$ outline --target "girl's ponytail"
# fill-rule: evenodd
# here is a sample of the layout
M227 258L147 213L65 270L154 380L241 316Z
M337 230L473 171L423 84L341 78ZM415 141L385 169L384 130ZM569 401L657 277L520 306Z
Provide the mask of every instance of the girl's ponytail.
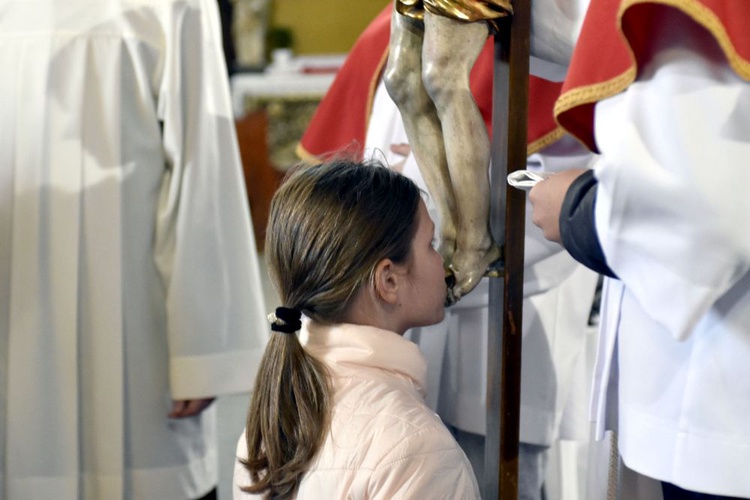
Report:
M255 410L249 412L246 424L246 439L248 458L243 463L249 472L253 484L242 490L251 493L262 493L271 498L285 499L293 497L305 471L321 445L326 431L330 405L326 369L321 363L305 352L295 334L300 328L300 313L298 309L278 308L275 314L270 315L273 333L260 364L250 406Z

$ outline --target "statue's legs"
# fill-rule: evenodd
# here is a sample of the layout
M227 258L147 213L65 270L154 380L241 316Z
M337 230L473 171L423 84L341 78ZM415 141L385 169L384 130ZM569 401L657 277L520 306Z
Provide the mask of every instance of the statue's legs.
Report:
M491 264L500 258L501 250L492 238L489 227L490 194L489 179L490 144L484 121L471 93L469 82L470 72L487 39L488 29L485 22L462 22L425 12L425 37L422 56L423 80L435 106L440 120L451 184L456 200L457 246L450 266L457 280L452 291L456 300L470 291L476 286Z
M429 191L435 202L440 216L440 252L447 267L451 262L456 243L455 198L446 159L441 126L436 109L424 86L421 70L424 27L422 23L398 13L394 8L392 16L389 59L384 76L385 85L391 97L399 108L412 151Z

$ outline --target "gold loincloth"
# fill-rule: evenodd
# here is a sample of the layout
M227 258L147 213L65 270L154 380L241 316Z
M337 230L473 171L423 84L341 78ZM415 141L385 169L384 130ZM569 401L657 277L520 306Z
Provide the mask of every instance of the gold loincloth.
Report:
M396 8L399 14L423 21L424 9L428 10L430 13L465 22L486 21L493 32L498 32L497 20L512 13L512 6L510 0L396 0Z

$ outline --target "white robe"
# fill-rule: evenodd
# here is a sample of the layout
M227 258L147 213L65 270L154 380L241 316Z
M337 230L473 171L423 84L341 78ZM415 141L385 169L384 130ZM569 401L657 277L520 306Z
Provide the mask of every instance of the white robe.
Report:
M618 412L619 451L625 464L641 474L691 490L743 498L750 497L750 251L750 186L748 119L750 115L750 84L736 75L705 30L678 14L668 20L669 29L653 35L653 51L639 72L639 78L626 91L596 104L595 133L603 157L595 169L599 182L595 218L602 247L611 268L622 280L607 283L602 308L602 329L593 410L600 436L605 427L607 413Z
M250 389L267 330L256 255L238 153L222 51L218 14L214 0L52 1L3 2L0 13L0 221L0 500L157 498L182 500L201 496L217 484L214 407L194 418L168 420L171 400L201 398Z

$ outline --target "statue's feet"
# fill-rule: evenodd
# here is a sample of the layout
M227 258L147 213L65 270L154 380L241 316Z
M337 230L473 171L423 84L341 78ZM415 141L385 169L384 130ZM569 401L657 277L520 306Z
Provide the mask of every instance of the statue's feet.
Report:
M452 305L475 288L483 276L498 276L502 265L501 259L502 255L501 248L493 242L487 250L467 251L458 248L449 267L453 275L447 278L448 286L448 294L445 305Z

